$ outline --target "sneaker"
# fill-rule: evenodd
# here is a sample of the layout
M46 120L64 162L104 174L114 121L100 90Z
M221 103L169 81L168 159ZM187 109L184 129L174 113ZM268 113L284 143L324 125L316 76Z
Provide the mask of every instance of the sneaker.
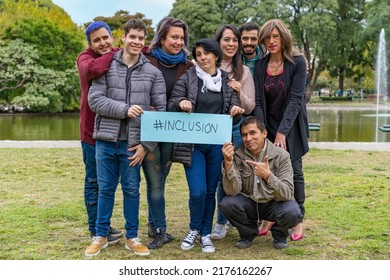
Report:
M125 247L126 249L134 252L134 254L142 256L146 256L150 254L150 252L148 248L144 245L143 245L138 237L136 238L127 239Z
M155 238L158 233L157 229L156 229L150 224L148 224L148 237L153 238ZM174 238L171 234L167 233L166 233L168 241L169 242L173 240L174 240Z
M181 249L184 250L189 250L193 248L196 242L197 237L199 236L199 232L196 230L190 230L182 241L181 245Z
M285 240L273 240L273 244L274 248L279 249L284 249L288 247L288 243L287 239L283 239Z
M158 233L154 227L153 228L152 224L148 223L148 235L150 238L154 238L157 234Z
M111 245L118 244L120 242L120 238L113 237L110 233L107 237L108 244ZM90 235L91 243L93 239L96 235L95 233L91 233Z
M85 256L90 257L92 257L98 255L102 249L107 247L108 245L107 238L105 237L99 236L95 236L92 238L92 242L91 245L89 245L85 251Z
M210 233L209 235L203 236L201 237L200 241L200 245L202 249L202 252L207 253L214 253L215 251L215 247L212 242L210 238Z
M245 249L251 246L252 245L252 241L251 241L247 239L243 239L239 240L236 244L236 247L240 249Z
M161 231L160 233L160 229L155 230L158 232L155 236L152 242L151 242L146 246L150 249L158 249L162 247L165 244L173 240L173 237L170 235L165 232L167 231Z
M110 226L109 235L110 235L115 238L119 238L123 236L124 234L124 232L116 229Z
M213 232L211 234L210 238L214 240L218 240L223 239L226 235L226 226L222 224L217 223L214 228Z
M120 237L118 238L114 237L113 235L109 234L107 237L108 244L111 245L118 244L120 241Z

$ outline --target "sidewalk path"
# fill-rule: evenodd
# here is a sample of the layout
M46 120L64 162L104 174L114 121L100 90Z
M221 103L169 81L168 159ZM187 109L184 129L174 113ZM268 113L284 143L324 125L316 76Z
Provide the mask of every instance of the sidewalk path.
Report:
M310 148L314 148L336 150L353 150L376 151L386 151L390 152L390 142L310 142L309 144ZM80 141L16 141L4 140L0 142L0 148L81 148Z

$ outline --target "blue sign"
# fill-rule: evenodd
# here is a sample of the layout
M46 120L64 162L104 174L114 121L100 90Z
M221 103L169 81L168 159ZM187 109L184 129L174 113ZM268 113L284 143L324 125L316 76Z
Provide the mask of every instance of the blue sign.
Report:
M141 141L169 142L174 143L212 144L222 144L226 142L230 142L232 137L232 119L230 115L197 113L177 112L167 112L145 111L141 116Z

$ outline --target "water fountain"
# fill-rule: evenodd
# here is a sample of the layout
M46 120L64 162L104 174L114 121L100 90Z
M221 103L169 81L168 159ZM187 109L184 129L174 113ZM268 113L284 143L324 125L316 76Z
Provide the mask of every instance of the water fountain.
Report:
M376 88L377 100L376 123L376 127L378 127L379 110L380 98L383 93L383 103L386 104L387 100L387 57L386 48L385 33L382 27L380 34L379 40L377 57L376 64ZM376 130L376 142L378 142L378 130Z

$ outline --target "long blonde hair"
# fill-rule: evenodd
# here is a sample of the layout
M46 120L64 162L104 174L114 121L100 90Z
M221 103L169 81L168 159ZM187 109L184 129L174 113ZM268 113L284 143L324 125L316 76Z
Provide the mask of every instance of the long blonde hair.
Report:
M293 38L291 33L287 26L279 19L271 19L264 24L261 28L259 34L259 46L261 47L263 55L267 53L267 50L265 46L265 40L270 36L271 32L275 29L279 32L282 44L282 53L283 57L293 63L294 63L294 57L299 56L303 56L303 53L299 49L295 47Z

